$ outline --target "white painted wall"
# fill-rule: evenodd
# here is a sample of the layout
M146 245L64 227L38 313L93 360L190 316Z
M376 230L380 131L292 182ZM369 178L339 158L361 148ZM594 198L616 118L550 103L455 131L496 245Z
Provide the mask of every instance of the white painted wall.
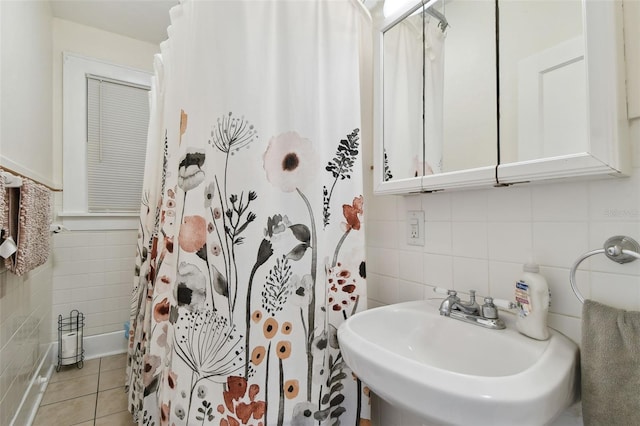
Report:
M67 51L79 54L90 58L94 58L145 71L153 72L153 55L159 52L159 46L146 42L127 37L53 17L52 26L53 92L53 172L54 180L62 186L62 167L63 163L62 152L62 52Z
M10 0L1 2L1 25L0 52L2 59L0 63L0 114L2 121L0 128L0 165L14 170L46 184L53 184L51 131L52 127L51 107L52 97L51 68L51 9L48 1L20 1Z

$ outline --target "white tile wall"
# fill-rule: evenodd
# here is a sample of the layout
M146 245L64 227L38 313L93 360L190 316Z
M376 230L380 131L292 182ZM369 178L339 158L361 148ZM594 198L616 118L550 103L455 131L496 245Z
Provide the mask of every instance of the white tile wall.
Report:
M57 325L58 315L68 316L71 310L76 309L85 315L85 336L123 330L123 324L129 320L130 297L132 286L135 262L135 250L137 238L136 231L77 231L54 234L53 265L53 295L51 341L57 340Z
M632 121L634 167L632 176L627 178L569 182L559 182L516 187L417 195L402 197L368 195L366 202L375 206L367 225L367 248L370 277L370 299L374 305L431 296L430 292L418 286L437 286L455 289L465 293L474 288L479 294L511 299L513 282L519 277L522 265L532 259L539 263L552 291L552 309L561 332L575 335L572 322L567 330L562 329L563 317L581 318L581 305L570 289L568 276L571 265L583 253L600 247L609 236L624 234L640 240L640 163L637 152L640 148L640 120ZM629 309L640 309L640 262L620 265L601 256L595 256L583 262L576 277L584 296ZM404 240L405 210L425 210L425 247L408 246ZM400 231L391 236L394 228Z
M17 409L32 377L45 354L50 341L52 285L52 262L50 258L44 265L19 277L0 267L0 424L8 425Z

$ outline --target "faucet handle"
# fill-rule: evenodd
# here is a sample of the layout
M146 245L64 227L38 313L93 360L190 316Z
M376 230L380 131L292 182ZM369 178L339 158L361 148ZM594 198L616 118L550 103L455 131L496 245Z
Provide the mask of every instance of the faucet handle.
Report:
M499 307L506 309L513 309L518 308L516 304L508 300L500 299L495 299L494 298L493 303Z
M457 291L453 290L446 289L441 287L434 287L433 290L433 292L444 295L451 296L455 297L457 295Z
M481 309L482 315L484 318L491 319L497 319L498 317L498 313L497 308L492 297L485 297L484 300L484 304L483 304Z

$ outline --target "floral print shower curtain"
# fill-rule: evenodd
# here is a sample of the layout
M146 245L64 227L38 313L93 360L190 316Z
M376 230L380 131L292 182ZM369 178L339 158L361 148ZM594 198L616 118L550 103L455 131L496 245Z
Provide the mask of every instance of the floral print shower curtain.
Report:
M366 57L362 50L370 35L370 18L357 0L267 0L259 1L185 1L171 10L172 25L156 62L146 168L132 304L127 377L130 410L140 425L369 425L369 390L345 365L336 335L337 327L351 315L366 308L364 240L360 116L360 85Z

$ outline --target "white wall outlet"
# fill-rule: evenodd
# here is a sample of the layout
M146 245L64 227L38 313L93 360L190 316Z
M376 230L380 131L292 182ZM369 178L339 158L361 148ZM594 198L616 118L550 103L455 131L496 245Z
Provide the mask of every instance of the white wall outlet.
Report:
M406 234L407 244L412 245L421 246L425 246L425 237L424 233L425 225L425 216L424 211L407 211L406 226Z

